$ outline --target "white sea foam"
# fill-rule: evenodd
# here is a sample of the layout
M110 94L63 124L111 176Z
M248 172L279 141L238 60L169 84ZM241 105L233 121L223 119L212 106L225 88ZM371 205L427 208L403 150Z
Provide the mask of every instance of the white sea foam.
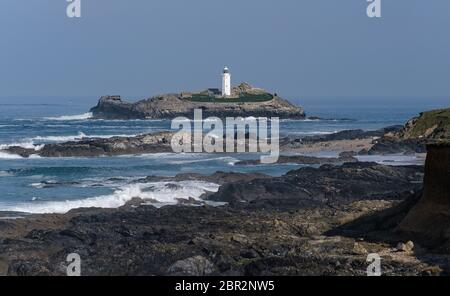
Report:
M304 119L280 119L280 122L318 122L322 120L320 119L312 119L306 118Z
M180 164L178 165L185 164L190 164L194 163L205 162L221 160L226 161L226 160L231 161L239 161L234 158L230 157L215 157L211 158L198 159L184 160L177 160L171 161L168 163L175 164Z
M0 177L8 177L13 176L13 174L9 172L5 171L0 171Z
M22 157L18 155L14 154L12 154L5 152L1 152L0 150L0 159L22 159Z
M79 208L89 208L93 207L104 208L117 208L123 206L127 202L134 198L139 198L147 200L156 206L170 205L177 204L180 199L187 199L192 198L196 200L200 200L200 196L206 192L217 192L219 187L218 184L201 181L181 181L179 182L156 182L141 184L132 184L121 187L113 193L109 195L95 197L77 200L57 201L45 202L37 201L29 203L23 203L12 206L0 206L0 211L8 211L34 213L66 213L72 209Z
M92 139L93 138L99 138L106 139L116 137L134 137L138 135L136 134L123 134L101 135L87 135L82 132L80 132L76 135L52 136L39 136L32 138L31 139L32 142L58 142L77 141L81 140L84 138Z
M94 115L90 112L86 113L77 115L70 115L55 117L47 117L44 119L51 120L59 120L63 121L80 120L84 120L91 119L93 116Z
M322 135L326 135L335 134L339 132L337 131L313 131L295 132L291 132L287 131L287 134L290 135Z
M38 136L31 138L25 139L21 142L6 144L0 144L0 150L5 150L11 147L21 147L27 149L33 149L37 151L41 150L44 146L43 142L49 143L53 142L54 143L58 143L72 141L79 141L85 138L91 139L94 138L100 138L105 139L115 137L133 137L137 134L129 134L107 135L87 135L82 132L80 132L76 135L49 136ZM11 158L11 154L0 156L0 158ZM37 155L33 155L29 158L35 158L40 157Z
M38 151L43 148L43 145L35 145L33 141L29 140L26 140L26 141L14 143L6 144L0 144L0 150L4 150L9 148L12 147L21 147L27 149L33 149L36 151Z
M37 136L31 139L33 143L35 141L55 142L60 142L71 141L80 140L85 137L87 137L83 132L79 132L78 135L58 136Z
M24 141L26 142L21 142L6 144L0 144L0 150L7 149L11 147L20 147L28 149L34 149L35 147L34 143L31 141Z

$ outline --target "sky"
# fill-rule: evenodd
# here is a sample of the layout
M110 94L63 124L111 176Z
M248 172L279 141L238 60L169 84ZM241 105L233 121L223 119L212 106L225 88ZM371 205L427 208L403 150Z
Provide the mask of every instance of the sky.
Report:
M221 70L226 64L231 68L233 84L244 81L288 97L356 97L361 100L380 97L415 98L439 97L450 98L450 0L382 0L382 18L369 18L366 13L368 2L364 0L104 0L81 0L81 18L68 18L66 14L67 0L0 0L0 97L25 96L99 96L109 94L128 96L149 96L160 93L200 90L209 87L220 87Z

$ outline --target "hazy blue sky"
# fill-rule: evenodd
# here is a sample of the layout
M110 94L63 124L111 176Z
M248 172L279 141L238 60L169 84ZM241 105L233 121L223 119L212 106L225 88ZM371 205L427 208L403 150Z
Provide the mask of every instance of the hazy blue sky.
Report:
M0 0L0 96L98 96L103 94L142 95L184 90L197 90L207 87L219 87L221 68L225 65L231 66L234 82L247 81L287 96L356 96L360 97L393 96L450 96L450 0L382 0L382 19L369 19L366 14L367 0L125 0L82 0L82 19L68 19L65 12L67 4L66 0Z

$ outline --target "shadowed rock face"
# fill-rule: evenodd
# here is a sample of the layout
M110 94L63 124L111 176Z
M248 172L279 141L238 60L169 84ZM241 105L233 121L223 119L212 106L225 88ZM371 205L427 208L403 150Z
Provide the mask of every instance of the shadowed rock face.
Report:
M408 233L417 237L426 244L434 245L437 244L441 245L442 251L450 252L450 143L442 144L428 146L428 152L425 169L424 192L422 197L418 204L414 207L403 221L397 229L401 232Z
M222 102L218 103L210 102L200 102L194 101L184 98L179 94L166 94L160 95L133 103L126 102L122 101L120 97L114 96L105 96L100 99L97 105L91 109L95 119L172 119L179 116L183 116L192 118L194 109L202 109L204 117L216 116L221 118L230 117L278 117L286 119L301 119L305 118L304 110L277 96L269 94L259 89L252 88L246 85L243 91L251 94L256 91L265 93L271 96L271 100L256 102ZM238 87L235 91L239 91Z

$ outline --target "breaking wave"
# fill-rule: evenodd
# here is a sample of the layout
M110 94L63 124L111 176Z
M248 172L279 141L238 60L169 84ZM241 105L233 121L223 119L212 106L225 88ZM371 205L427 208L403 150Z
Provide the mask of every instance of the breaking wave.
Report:
M37 136L31 139L33 143L35 141L55 142L60 142L71 141L80 140L83 138L87 137L83 132L79 132L78 135L60 136Z
M7 171L0 171L0 177L8 177L13 176L13 174Z
M6 144L0 144L0 150L9 149L7 148L14 147L20 147L28 149L33 149L38 150L42 148L43 147L37 146L35 145L33 141L23 141L25 142L21 142Z
M200 196L207 192L217 192L219 187L218 184L201 181L182 181L178 182L156 182L141 184L132 184L121 187L112 194L89 198L76 200L56 201L50 201L42 202L35 198L35 202L18 204L13 206L0 206L0 211L7 211L33 213L39 214L50 213L66 213L71 210L77 208L90 208L94 207L101 208L117 208L122 206L134 198L140 198L148 203L158 207L177 204L182 200L193 199L197 201L201 201Z
M20 155L12 154L4 152L1 152L0 150L0 159L22 159L22 157Z
M55 117L47 117L44 119L51 120L59 120L63 121L78 120L84 120L91 119L93 116L94 115L90 112L86 113L77 115L70 115Z

